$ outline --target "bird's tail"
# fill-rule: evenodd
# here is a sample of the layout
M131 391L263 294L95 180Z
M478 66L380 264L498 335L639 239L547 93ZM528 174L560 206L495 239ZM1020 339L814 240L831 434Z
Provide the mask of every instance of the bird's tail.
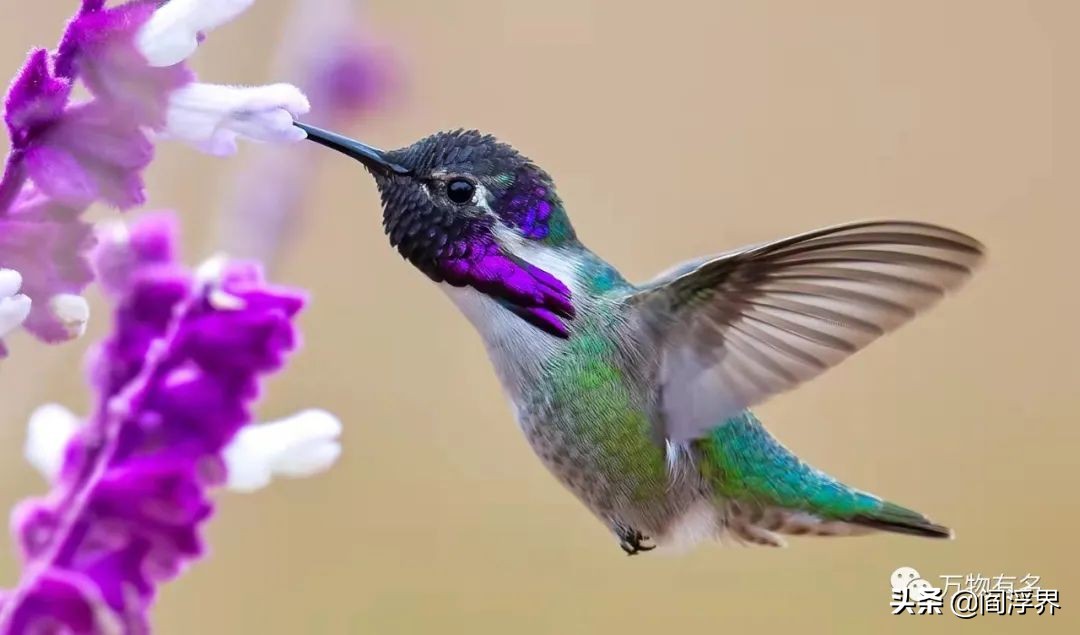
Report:
M801 461L768 433L752 413L744 412L713 431L700 445L702 473L713 485L726 535L740 542L780 546L785 543L779 534L798 535L857 535L876 530L933 538L951 538L951 530L930 520L921 514L846 485Z

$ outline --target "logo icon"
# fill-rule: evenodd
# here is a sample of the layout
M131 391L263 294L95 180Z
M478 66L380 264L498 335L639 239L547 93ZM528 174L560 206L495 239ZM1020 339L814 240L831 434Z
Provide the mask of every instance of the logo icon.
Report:
M910 567L899 567L889 576L892 589L892 604L893 614L904 612L911 614L942 614L944 589L934 587L928 580L923 579L915 569Z
M899 567L890 576L891 585L893 591L901 591L907 588L908 584L913 581L921 578L920 574L913 568L909 567Z

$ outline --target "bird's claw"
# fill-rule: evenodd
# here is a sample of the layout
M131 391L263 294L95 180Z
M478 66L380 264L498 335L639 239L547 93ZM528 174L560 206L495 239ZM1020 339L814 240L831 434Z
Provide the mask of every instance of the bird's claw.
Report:
M619 527L618 532L620 540L619 547L629 556L631 556L654 549L656 545L643 543L652 539L635 529Z

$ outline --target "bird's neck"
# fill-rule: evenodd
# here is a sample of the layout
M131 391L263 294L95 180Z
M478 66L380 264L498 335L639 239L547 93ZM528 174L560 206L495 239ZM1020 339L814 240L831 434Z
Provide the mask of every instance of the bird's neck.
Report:
M557 243L533 241L522 241L513 245L512 251L513 255L553 275L570 288L576 310L586 310L600 302L612 291L629 286L616 269L579 241L575 239Z
M568 340L552 336L525 321L504 307L496 300L472 288L440 285L474 326L483 340L504 388L514 401L518 401L543 378L544 369L550 359L566 349ZM558 278L571 290L576 316L569 324L570 339L591 328L596 328L596 321L612 310L612 299L629 286L616 270L575 239L556 246L529 241L514 246L514 255Z

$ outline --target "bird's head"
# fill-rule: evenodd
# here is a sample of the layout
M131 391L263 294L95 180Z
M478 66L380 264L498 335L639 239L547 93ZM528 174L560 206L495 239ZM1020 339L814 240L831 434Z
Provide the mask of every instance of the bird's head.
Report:
M526 321L557 337L567 337L574 308L568 283L528 261L528 254L561 247L577 241L549 174L510 146L476 131L439 132L398 150L382 151L346 137L299 123L311 140L359 160L375 178L383 204L383 225L390 242L402 256L434 281L458 287L469 287L489 296Z

